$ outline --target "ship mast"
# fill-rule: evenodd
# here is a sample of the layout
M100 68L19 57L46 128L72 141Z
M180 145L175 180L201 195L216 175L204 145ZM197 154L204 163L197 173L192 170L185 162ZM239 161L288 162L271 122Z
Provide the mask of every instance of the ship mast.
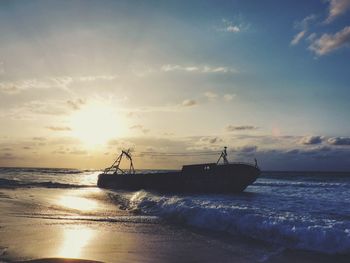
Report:
M122 150L122 152L117 158L114 163L110 167L105 169L104 173L109 173L118 174L118 171L122 173L123 174L135 174L135 172L131 155L131 152L129 148L127 151ZM123 157L124 155L130 162L129 171L127 172L122 169L119 167Z
M227 158L227 147L225 146L223 151L222 151L220 156L217 162L217 165L220 161L222 157L223 160L224 165L225 164L229 164L229 162Z

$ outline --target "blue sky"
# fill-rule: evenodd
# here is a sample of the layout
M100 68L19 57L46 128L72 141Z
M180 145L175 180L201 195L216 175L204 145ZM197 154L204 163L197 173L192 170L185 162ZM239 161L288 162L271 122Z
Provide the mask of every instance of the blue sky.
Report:
M231 160L251 160L257 156L264 169L348 170L350 161L350 125L348 120L350 92L350 0L310 1L58 1L1 1L0 18L0 166L38 166L101 167L109 163L120 148L131 147L137 152L148 150L160 152L177 152L221 149L226 144L231 150ZM211 161L198 159L157 160L145 157L138 160L140 167L178 167L185 162Z

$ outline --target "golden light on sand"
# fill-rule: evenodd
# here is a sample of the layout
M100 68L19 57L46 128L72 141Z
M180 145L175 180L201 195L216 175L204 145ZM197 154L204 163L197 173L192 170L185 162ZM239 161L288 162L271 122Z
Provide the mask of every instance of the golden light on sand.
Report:
M64 233L63 242L57 254L59 255L56 255L60 257L73 258L77 258L82 257L84 253L83 252L84 248L87 246L94 235L94 230L84 227L80 227L72 229L64 229Z
M111 139L119 135L120 135L120 131L119 126L121 126L120 120L118 118L115 108L107 103L98 102L86 105L71 116L71 122L70 126L72 130L73 135L82 141L86 146L91 147L102 145L106 143Z
M88 211L95 210L98 206L97 202L93 200L88 199L83 197L69 196L62 196L58 199L57 204L59 205L66 208L77 210Z

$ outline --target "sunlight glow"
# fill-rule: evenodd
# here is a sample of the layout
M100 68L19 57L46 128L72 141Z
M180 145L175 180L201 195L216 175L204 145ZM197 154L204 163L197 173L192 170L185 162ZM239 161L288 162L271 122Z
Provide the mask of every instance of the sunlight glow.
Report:
M108 140L120 135L120 131L119 126L121 125L119 119L118 121L117 114L115 108L107 103L99 102L86 105L71 116L71 124L72 132L74 136L79 138L86 146L90 147L94 147L100 145L106 144Z
M84 227L77 227L79 228L69 229L64 229L64 238L62 246L59 248L58 255L59 257L74 258L78 258L82 256L83 249L87 246L89 242L92 238L94 234L94 230Z
M77 210L88 211L95 210L98 206L97 202L96 201L81 197L71 196L61 196L59 200L56 202L61 206L62 206L66 208Z

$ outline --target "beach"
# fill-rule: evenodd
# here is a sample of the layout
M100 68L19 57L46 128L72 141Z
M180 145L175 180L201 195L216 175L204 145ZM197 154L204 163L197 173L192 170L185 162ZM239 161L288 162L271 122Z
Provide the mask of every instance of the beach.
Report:
M281 232L282 227L287 229L289 222L281 222L277 227L276 218L271 214L262 221L250 222L252 214L247 212L249 203L252 207L255 201L257 189L267 188L266 184L277 183L282 191L289 192L284 184L289 180L259 179L254 187L248 188L243 195L197 195L193 196L165 195L143 191L131 192L116 192L97 188L94 184L97 172L54 171L13 169L1 170L0 204L0 262L61 262L62 258L82 259L104 262L293 262L346 262L349 250L349 235L346 231L349 222L344 219L333 222L334 229L326 233L320 228L319 233L306 231L297 243L285 233ZM261 196L259 202L260 212L268 213L265 197ZM333 179L327 187L343 187L339 181ZM344 228L344 235L335 228L337 224ZM331 240L334 231L338 233L337 240ZM275 225L274 229L261 225L267 220L264 224ZM322 246L329 242L328 251ZM258 216L258 211L254 211L255 221ZM236 221L244 218L245 224ZM275 206L274 210L284 210ZM18 180L9 179L10 175ZM265 240L258 233L266 236ZM298 222L294 222L294 229ZM255 237L251 231L255 231Z
M2 215L0 232L2 253L1 258L5 261L17 261L44 258L79 258L107 262L212 262L218 260L218 262L230 262L234 259L244 262L249 261L249 257L240 245L236 247L217 238L211 237L182 228L163 223L157 218L137 215L118 208L110 211L105 207L104 218L96 217L96 210L92 211L87 210L78 212L75 208L69 208L63 211L54 206L49 205L45 207L46 201L57 200L62 197L76 197L92 189L67 190L43 189L38 188L36 195L32 189L13 189L1 191L2 200L7 199L8 203L1 202Z
M102 219L96 216L96 210L92 211L87 207L77 215L76 208L69 208L64 211L57 211L57 207L48 205L44 208L47 201L67 197L70 202L70 197L83 198L78 196L92 189L67 190L45 189L36 189L38 194L33 193L33 189L12 189L10 190L2 190L1 195L3 199L7 198L9 203L2 202L1 209L2 213L0 234L3 260L16 261L43 258L80 258L108 262L212 262L217 260L221 262L229 262L234 258L244 261L244 251L239 247L232 247L219 239L207 237L191 231L162 223L156 218L139 216L118 208L112 211L105 207L105 217ZM18 201L17 207L10 203ZM92 205L88 199L87 204Z

